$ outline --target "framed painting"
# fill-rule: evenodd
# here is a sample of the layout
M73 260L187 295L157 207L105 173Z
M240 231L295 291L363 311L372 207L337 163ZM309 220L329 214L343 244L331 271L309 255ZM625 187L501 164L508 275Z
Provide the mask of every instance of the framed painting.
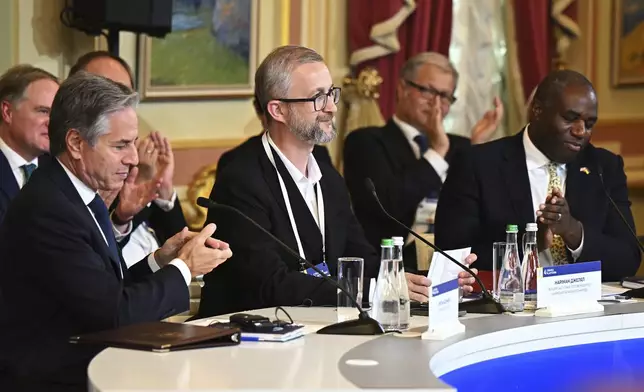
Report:
M258 0L173 0L172 32L162 39L140 36L137 47L137 86L143 100L242 98L252 96L253 92L253 80L257 62L258 14Z
M615 87L644 84L644 40L641 38L644 34L644 0L614 0L613 22L612 83Z

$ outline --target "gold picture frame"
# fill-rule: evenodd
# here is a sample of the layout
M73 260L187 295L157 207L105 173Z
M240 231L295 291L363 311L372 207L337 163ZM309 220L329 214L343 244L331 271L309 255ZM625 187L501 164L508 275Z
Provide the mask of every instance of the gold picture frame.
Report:
M206 0L198 2L203 7L194 12L183 3L191 3L187 0L174 0L173 23L173 31L163 39L140 36L137 45L137 88L143 100L225 99L251 97L254 89L253 82L257 61L259 6L259 0Z
M611 74L612 85L615 87L635 86L644 84L644 40L640 39L644 31L644 0L613 0L613 36Z

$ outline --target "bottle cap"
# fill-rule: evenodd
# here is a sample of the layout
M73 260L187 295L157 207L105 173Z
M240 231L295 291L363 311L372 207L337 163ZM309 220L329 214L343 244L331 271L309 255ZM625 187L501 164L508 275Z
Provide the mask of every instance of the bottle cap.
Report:
M393 240L391 239L382 239L381 244L381 246L389 246L389 247L393 246Z
M526 226L526 231L538 231L538 227L536 223L528 223Z
M404 245L404 241L403 237L392 237L393 245Z
M506 233L517 233L518 231L518 226L513 224L508 224L506 227Z

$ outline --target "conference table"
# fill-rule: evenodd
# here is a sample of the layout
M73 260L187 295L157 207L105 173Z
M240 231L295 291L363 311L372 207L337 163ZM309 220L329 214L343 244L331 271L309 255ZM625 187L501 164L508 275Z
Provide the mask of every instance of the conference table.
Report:
M288 342L244 342L234 346L161 353L111 348L104 350L93 359L88 369L89 391L158 390L234 390L269 389L326 390L367 389L397 390L410 388L432 391L481 390L529 390L509 387L513 382L533 384L537 390L616 390L616 383L630 383L619 390L626 390L635 383L644 387L644 380L638 378L640 373L644 377L644 360L632 360L627 357L644 346L644 302L604 304L604 312L556 318L539 318L530 313L491 315L468 314L460 319L466 327L466 332L442 341L421 340L420 334L427 329L427 317L413 316L408 332L375 336L340 336L315 334L316 330L337 320L336 309L321 307L285 307L295 322L304 324L305 336ZM592 360L593 356L610 360L616 366L628 366L628 375L612 376L601 369L599 360ZM227 315L190 322L199 325L207 325L214 321L227 321ZM275 308L248 311L275 319ZM494 388L484 386L497 384L497 379L506 380ZM536 373L548 365L553 367L541 374ZM557 377L574 379L559 381L552 379Z

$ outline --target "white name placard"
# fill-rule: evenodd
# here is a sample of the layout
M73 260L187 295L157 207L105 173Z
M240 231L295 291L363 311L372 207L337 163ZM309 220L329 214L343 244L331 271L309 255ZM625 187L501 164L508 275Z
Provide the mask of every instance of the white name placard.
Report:
M594 261L556 266L542 267L537 270L537 309L537 316L551 316L549 317L600 311L604 309L597 301L601 299L601 261ZM550 309L545 312L541 309Z
M441 340L465 331L465 327L458 319L458 311L460 296L458 281L458 273L463 270L446 257L437 252L434 252L428 273L428 277L431 281L432 285L429 295L429 302L428 327L427 331L422 334L422 339ZM463 263L465 259L471 252L471 248L462 248L464 249L449 250L445 252L455 259Z
M459 290L458 279L453 279L446 282L431 287L429 302L428 330L422 334L422 339L437 340L442 340L454 335L465 331L465 327L458 319L459 295Z
M459 292L458 289L458 279L454 279L449 281L432 287L431 290L429 313L430 327L437 327L443 324L452 323L458 319Z

